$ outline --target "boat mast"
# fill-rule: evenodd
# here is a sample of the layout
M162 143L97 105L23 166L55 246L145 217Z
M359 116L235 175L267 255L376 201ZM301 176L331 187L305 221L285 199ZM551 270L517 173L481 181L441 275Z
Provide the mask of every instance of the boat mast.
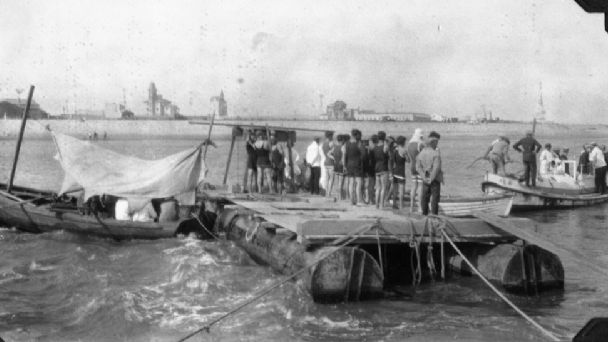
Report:
M211 138L210 140L212 130L214 123L214 121L215 113L214 113L211 118L211 123L209 127L207 138L207 142L206 140L203 156L203 160L206 161L206 156L209 144L211 143Z
M18 159L20 153L20 149L26 124L27 119L30 109L33 93L35 88L32 84L30 87L27 103L25 109L23 113L22 118L19 135L16 147L16 150L13 163L8 185L7 188L7 192L11 192L13 185Z

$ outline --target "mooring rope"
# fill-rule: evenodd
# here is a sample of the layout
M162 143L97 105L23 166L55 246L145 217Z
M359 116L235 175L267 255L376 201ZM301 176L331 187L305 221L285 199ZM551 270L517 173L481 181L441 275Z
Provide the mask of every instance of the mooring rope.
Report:
M247 242L251 242L253 238L257 233L258 230L261 225L261 222L257 222L253 229L249 230L248 228L246 232L245 233L245 238Z
M376 235L377 244L378 252L379 265L381 269L383 277L384 279L384 269L382 253L380 238L379 233L379 229L375 229Z
M277 288L313 267L354 241L362 234L376 227L376 224L366 226L362 226L348 235L347 235L336 240L342 240L334 249L314 262L306 266L263 290L253 297L224 314L197 330L178 340L178 342L183 342L204 331L209 332L211 327L224 319L229 317L241 310L252 303L263 297Z
M506 303L514 310L532 325L553 341L561 341L561 339L556 336L551 332L542 326L524 312L511 301L501 292L484 276L481 273L469 260L456 245L453 241L445 231L443 227L440 227L440 232L457 253L458 253L472 271L494 292Z
M194 213L191 213L191 215L199 224L207 233L211 235L214 239L219 240L219 237L218 237L210 231Z

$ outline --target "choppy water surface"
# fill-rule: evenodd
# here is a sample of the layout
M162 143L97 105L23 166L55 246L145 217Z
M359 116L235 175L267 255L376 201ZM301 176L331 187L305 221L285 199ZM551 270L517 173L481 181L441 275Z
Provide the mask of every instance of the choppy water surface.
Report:
M8 341L174 341L228 310L281 278L268 268L258 266L241 250L229 242L205 242L188 238L147 241L116 242L106 239L78 236L63 232L36 235L20 233L6 227L0 229L0 336ZM349 341L353 340L416 341L544 341L544 337L515 314L475 278L466 278L455 281L423 286L414 298L333 305L315 305L303 287L292 281L260 301L193 340L254 341ZM563 260L566 273L566 289L565 293L534 298L510 297L542 324L563 337L570 338L591 317L605 315L608 311L607 280L578 266L574 260ZM608 265L605 246L608 241L606 223L608 205L582 209L525 214L539 222L537 232L554 243L576 250L600 265ZM480 181L485 165L479 165L468 171L465 167L480 154L493 137L477 138L443 136L441 144L446 173L445 195L475 195L480 193ZM24 142L16 184L53 189L58 189L63 174L53 159L54 151L51 140L33 140ZM158 158L196 144L195 140L114 140L98 142L116 150L149 158ZM219 140L220 148L208 150L212 181L220 182L229 141ZM8 178L14 147L14 141L0 141L0 179ZM233 164L232 179L243 170L244 148L241 141L234 156L241 160ZM583 138L560 138L549 140L576 151Z

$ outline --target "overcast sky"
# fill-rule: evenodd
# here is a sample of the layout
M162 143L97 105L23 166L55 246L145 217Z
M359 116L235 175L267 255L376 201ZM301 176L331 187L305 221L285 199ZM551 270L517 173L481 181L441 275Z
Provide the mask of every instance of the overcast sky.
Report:
M209 99L223 89L232 115L317 115L320 111L320 94L325 104L342 98L350 107L380 110L404 110L460 116L478 113L483 105L497 117L528 120L537 108L540 81L548 119L565 122L608 122L608 35L603 28L603 15L587 15L573 0L359 1L126 1L21 1L0 1L0 97L16 97L15 89L36 85L35 99L51 113L60 114L63 107L101 109L106 102L122 102L124 87L128 106L138 114L143 114L148 85L153 80L162 95L178 104L184 114L197 115L209 113Z

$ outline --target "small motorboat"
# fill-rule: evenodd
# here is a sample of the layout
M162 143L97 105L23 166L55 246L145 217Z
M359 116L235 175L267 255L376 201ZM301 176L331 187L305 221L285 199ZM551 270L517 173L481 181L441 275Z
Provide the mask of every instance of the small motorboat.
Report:
M562 161L571 165L572 172L566 174L561 168L549 173L539 175L535 187L529 187L520 179L512 175L503 176L495 174L486 174L482 183L482 190L488 195L507 194L514 194L513 205L513 210L559 209L593 205L608 201L608 194L600 194L595 192L594 175L583 175L577 172L576 161Z

